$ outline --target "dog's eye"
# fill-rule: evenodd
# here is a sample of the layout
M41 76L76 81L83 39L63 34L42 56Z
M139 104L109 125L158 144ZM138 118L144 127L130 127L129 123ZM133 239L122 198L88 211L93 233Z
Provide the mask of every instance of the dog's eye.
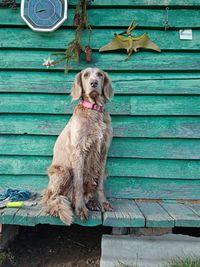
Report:
M103 74L101 72L97 72L97 76L99 77L103 77Z
M86 78L89 76L89 73L87 72L83 75L85 79Z

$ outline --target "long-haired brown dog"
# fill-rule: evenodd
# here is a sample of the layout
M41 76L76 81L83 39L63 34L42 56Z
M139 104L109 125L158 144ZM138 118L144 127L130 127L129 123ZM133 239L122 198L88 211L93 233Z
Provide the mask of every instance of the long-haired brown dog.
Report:
M66 224L69 225L73 222L73 209L78 217L82 220L88 219L88 209L99 210L99 206L102 211L111 211L112 207L105 197L103 187L103 183L106 176L105 171L105 166L108 150L112 137L112 131L110 115L104 111L104 106L107 100L110 100L113 94L111 82L107 74L101 70L96 68L87 68L76 75L71 94L73 101L82 98L81 102L77 105L69 122L59 136L55 144L52 163L48 170L49 182L47 189L43 192L42 202L46 207L47 211L50 215L57 216Z

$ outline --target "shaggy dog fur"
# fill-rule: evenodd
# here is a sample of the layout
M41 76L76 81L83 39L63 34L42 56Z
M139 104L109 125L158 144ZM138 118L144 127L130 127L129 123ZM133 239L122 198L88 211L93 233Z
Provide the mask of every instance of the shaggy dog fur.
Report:
M46 206L47 212L51 215L59 217L65 224L70 225L73 221L73 211L82 220L88 219L88 209L96 210L111 211L112 207L105 197L103 189L103 184L105 177L105 166L108 150L112 137L112 132L110 115L106 111L101 112L84 107L82 104L78 104L74 110L72 117L58 138L55 144L52 163L48 170L49 180L48 188L43 193L42 203ZM101 70L96 68L87 68L76 75L71 94L73 100L78 100L80 97L84 100L94 104L104 106L107 100L110 100L113 94L110 80L107 74Z

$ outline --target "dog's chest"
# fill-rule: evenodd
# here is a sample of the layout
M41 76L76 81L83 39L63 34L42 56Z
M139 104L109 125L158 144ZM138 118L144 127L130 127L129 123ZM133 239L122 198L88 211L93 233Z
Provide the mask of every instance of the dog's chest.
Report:
M98 120L100 121L94 122L91 124L90 123L90 128L88 129L90 138L97 144L101 145L104 141L106 134L107 127L106 123L102 120Z

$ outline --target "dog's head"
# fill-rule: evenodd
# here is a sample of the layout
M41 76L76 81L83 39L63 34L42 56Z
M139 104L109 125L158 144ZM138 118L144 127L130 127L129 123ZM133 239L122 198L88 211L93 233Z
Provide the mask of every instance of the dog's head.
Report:
M83 70L76 75L74 83L71 91L71 95L73 100L77 100L81 97L84 99L88 99L89 101L94 103L101 104L107 101L108 100L110 100L113 95L113 92L110 79L107 73L97 68L85 68L87 69Z

